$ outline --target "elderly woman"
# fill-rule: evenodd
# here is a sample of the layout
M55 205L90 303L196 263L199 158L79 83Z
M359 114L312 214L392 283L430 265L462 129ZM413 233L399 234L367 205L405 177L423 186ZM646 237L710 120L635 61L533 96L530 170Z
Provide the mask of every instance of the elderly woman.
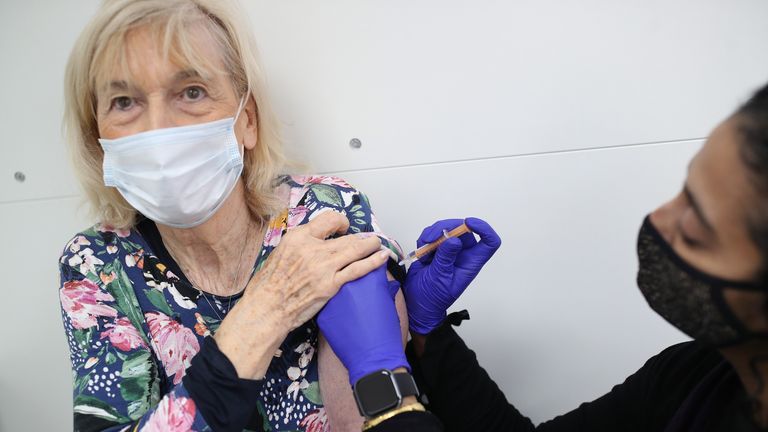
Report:
M312 319L339 287L397 258L398 246L380 233L366 197L339 178L278 175L286 168L275 121L266 98L250 30L236 5L224 0L106 0L72 50L66 73L66 124L77 174L100 223L72 237L60 258L62 318L72 356L75 430L329 430L359 429L362 421L354 405L344 368L321 337Z

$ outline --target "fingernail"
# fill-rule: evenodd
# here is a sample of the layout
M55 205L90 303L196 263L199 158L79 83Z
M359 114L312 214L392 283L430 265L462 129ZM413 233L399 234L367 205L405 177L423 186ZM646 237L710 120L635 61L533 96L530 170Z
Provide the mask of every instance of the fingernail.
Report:
M369 232L363 232L355 234L357 235L357 236L364 239L376 236L376 234Z
M385 260L383 259L388 259L390 256L390 254L389 250L382 250L377 254L379 254L379 258Z

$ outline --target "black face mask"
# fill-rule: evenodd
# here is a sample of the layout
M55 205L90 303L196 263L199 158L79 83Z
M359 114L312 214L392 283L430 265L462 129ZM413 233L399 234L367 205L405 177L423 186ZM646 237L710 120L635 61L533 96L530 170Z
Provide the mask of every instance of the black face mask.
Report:
M696 340L715 347L721 347L738 344L753 338L767 338L768 334L753 332L747 329L734 313L725 300L723 294L726 289L766 292L766 288L753 283L729 281L705 274L687 263L676 253L646 217L640 230L638 244L639 269L637 279L638 286L651 308L674 326Z

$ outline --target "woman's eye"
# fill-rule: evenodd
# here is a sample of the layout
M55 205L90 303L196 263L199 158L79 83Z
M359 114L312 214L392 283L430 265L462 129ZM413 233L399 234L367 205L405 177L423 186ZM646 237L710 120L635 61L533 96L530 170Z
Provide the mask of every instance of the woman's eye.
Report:
M205 95L205 91L201 87L195 86L185 88L184 93L184 97L189 100L196 101L202 99Z
M119 110L124 111L130 109L133 105L133 100L129 97L125 96L121 96L113 99L111 105L111 107L115 108Z
M695 247L701 245L700 239L704 236L701 232L701 222L699 222L697 217L694 213L693 209L688 208L679 221L678 231L679 230L681 238L685 244L691 247Z
M685 244L689 247L694 248L700 245L700 242L690 237L683 232L681 232L681 238Z

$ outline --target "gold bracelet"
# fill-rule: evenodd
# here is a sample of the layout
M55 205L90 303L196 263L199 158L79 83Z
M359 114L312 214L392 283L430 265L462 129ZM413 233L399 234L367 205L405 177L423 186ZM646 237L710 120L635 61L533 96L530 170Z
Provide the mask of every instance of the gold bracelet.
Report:
M389 419L400 414L407 412L411 412L415 411L420 412L425 412L426 410L424 406L421 403L417 402L416 403L410 404L391 411L389 411L374 418L365 421L362 430L365 431L372 428Z

